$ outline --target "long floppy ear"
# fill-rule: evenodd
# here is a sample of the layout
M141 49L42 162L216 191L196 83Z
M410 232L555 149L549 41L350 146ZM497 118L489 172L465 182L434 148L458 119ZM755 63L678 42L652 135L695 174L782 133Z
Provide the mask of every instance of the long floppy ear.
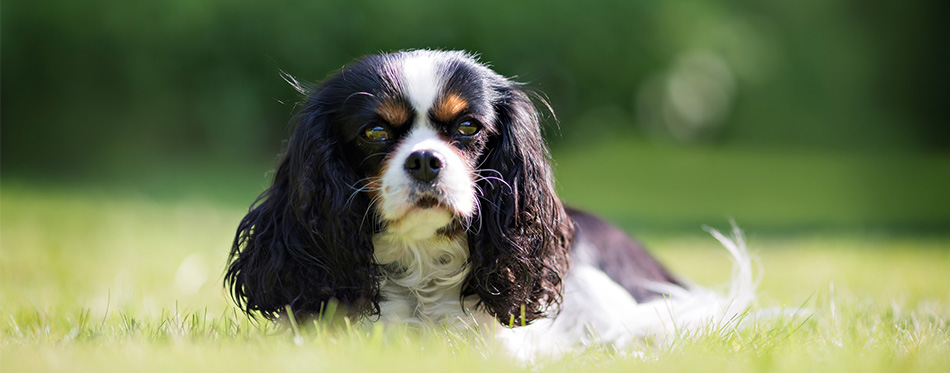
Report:
M555 193L548 152L541 135L538 114L529 97L511 82L506 81L497 89L502 97L494 107L498 115L496 133L489 138L485 155L480 168L485 177L480 178L480 213L468 236L471 255L472 271L465 288L464 295L475 294L480 297L481 304L503 324L523 325L557 310L560 304L562 287L561 278L566 272L568 265L567 255L573 233L573 226Z
M363 315L378 312L378 286L371 239L376 219L368 215L369 200L361 193L356 193L357 174L345 164L330 123L334 112L326 109L327 101L320 97L319 91L311 94L306 105L294 118L295 127L272 184L258 199L239 225L230 255L225 281L236 304L249 314L257 312L270 320L282 316L288 304L297 316L318 316L333 298L352 315Z

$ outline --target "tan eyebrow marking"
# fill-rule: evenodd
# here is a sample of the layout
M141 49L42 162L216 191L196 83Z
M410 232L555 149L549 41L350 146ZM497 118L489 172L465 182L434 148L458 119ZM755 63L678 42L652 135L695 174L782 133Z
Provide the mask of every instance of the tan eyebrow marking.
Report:
M410 111L405 105L395 100L385 100L377 107L376 112L385 120L392 125L397 126L404 124L410 119Z
M458 95L453 93L446 94L433 108L432 111L433 118L441 122L448 122L452 120L464 110L468 108L469 104L465 99Z

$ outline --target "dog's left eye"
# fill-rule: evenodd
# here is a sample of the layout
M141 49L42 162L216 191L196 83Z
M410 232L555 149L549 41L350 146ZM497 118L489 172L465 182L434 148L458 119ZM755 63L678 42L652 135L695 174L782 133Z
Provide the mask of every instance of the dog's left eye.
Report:
M459 124L456 131L457 135L466 136L471 136L475 134L479 131L480 127L476 121L472 120L465 120Z
M364 127L362 136L367 140L373 142L384 142L390 140L390 134L388 130L383 126L378 124L369 124Z

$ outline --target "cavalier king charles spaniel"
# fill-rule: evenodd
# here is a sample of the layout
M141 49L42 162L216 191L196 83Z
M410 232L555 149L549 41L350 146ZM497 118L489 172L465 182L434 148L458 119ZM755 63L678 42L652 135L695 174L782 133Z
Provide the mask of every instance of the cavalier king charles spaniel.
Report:
M272 182L239 224L225 279L236 303L248 314L279 320L291 309L294 317L319 317L333 301L351 318L371 322L457 327L495 336L515 353L526 357L600 342L620 346L643 336L664 335L732 318L747 307L755 291L747 254L739 234L731 239L711 231L731 252L735 263L732 286L728 294L719 294L684 283L618 228L586 212L565 207L557 196L548 152L532 97L519 84L495 72L465 52L418 50L363 57L310 89L288 78L307 97L293 120L295 126Z

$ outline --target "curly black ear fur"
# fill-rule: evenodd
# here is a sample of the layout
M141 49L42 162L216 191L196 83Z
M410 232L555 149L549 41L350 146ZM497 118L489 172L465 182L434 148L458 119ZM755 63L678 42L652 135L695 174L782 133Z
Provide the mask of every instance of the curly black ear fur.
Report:
M236 304L250 315L256 312L269 319L282 317L288 304L296 316L317 316L333 298L352 315L378 314L378 289L371 237L375 228L359 226L376 220L371 216L365 218L370 202L362 192L354 194L358 176L344 162L330 124L335 113L326 109L331 107L317 89L308 99L306 106L294 117L295 127L271 186L261 195L240 223L231 251L225 281Z
M566 272L568 265L567 253L573 236L573 225L555 193L548 152L541 135L538 114L529 97L512 83L505 80L497 89L501 97L495 107L498 116L497 133L489 138L481 169L485 177L480 178L479 187L483 192L480 198L480 214L468 237L471 255L472 271L464 289L464 295L474 294L480 297L481 304L503 324L523 325L559 309L562 287L561 278Z

